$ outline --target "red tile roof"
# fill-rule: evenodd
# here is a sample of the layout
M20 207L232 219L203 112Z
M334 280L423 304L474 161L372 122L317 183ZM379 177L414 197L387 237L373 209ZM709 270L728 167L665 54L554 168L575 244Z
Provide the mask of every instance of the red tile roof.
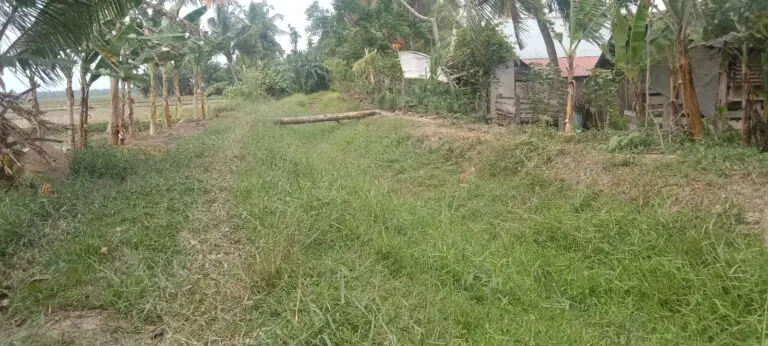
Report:
M585 77L590 75L590 71L594 68L600 56L581 56L574 59L574 77ZM530 58L521 60L528 65L535 64L546 66L550 63L548 58ZM558 60L560 70L563 77L567 77L567 58L561 56Z

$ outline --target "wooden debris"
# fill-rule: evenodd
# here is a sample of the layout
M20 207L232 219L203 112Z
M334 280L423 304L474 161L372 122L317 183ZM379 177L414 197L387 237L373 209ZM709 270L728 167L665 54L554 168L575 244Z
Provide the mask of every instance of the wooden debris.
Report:
M321 122L335 121L348 120L361 119L377 115L382 112L379 110L369 110L367 111L363 111L346 113L336 114L328 114L312 116L279 118L274 120L275 124L283 125L292 124L303 124Z

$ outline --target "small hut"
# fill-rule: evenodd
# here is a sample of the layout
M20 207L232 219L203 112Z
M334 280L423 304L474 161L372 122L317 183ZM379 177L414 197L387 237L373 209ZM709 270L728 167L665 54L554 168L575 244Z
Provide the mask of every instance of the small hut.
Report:
M701 115L707 117L721 116L733 126L737 128L742 116L742 99L745 87L742 78L742 62L740 57L730 52L725 41L719 40L692 47L689 51L696 93L699 100ZM652 64L650 68L649 92L647 105L655 123L680 123L681 114L673 114L673 109L682 110L682 95L675 96L671 95L672 86L679 85L679 80L673 77L668 64ZM748 58L749 82L752 91L749 98L751 108L762 114L765 95L765 89L762 82L759 52L752 52ZM629 85L624 85L619 88L619 103L625 115L634 117L633 104L634 98ZM596 67L601 68L612 68L612 62L602 55ZM641 103L645 101L646 96L643 92ZM644 75L641 83L645 83ZM676 104L671 103L676 99Z
M541 85L542 81L532 79L532 69L536 66L546 67L549 63L549 58L534 58L516 59L498 67L495 72L497 82L491 88L491 114L494 122L503 125L512 123L519 124L531 123L548 119L557 122L565 112L565 87L564 82L567 75L567 58L558 58L561 81L552 81L553 85ZM577 84L576 102L581 103L583 99L583 84L598 60L599 56L577 56L574 61L574 78ZM553 83L558 83L560 87Z

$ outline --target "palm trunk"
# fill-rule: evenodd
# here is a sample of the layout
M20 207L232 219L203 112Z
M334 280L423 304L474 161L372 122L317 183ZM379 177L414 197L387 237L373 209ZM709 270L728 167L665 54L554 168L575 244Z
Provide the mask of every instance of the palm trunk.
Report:
M687 47L688 41L679 36L676 43L677 47L679 60L679 71L682 82L683 100L683 107L688 119L689 130L694 138L703 138L703 125L702 121L699 101L696 93L695 86L691 69L691 62Z
M565 125L564 127L565 133L569 134L573 132L572 123L574 117L575 107L575 97L576 89L575 91L574 69L574 57L571 53L567 58L568 62L567 71L568 77L566 109Z
M199 118L199 95L197 91L199 82L198 77L198 68L196 64L192 69L193 69L193 75L192 79L193 86L193 90L192 90L194 98L193 115L194 118L197 119Z
M155 135L157 131L157 100L156 79L157 63L151 63L149 72L150 76L150 135Z
M435 47L439 46L439 32L436 19L424 16L419 13L414 9L404 0L400 0L400 3L411 13L418 18L425 21L430 21L432 28Z
M110 88L111 92L111 111L109 124L108 128L109 130L108 139L108 143L115 146L119 145L119 138L120 132L119 128L120 116L119 83L119 78L114 76L110 78L111 82Z
M183 108L181 92L181 82L180 73L178 67L175 67L173 75L174 91L176 99L175 117L179 120L182 116L182 110Z
M162 67L162 83L163 103L164 127L167 129L171 128L171 115L169 99L168 70L168 66L167 64Z
M537 16L537 21L538 27L542 36L544 44L546 48L548 57L550 62L550 66L554 68L559 70L559 66L558 57L555 44L549 28L543 17Z
M742 117L741 121L742 143L748 147L751 143L750 129L751 121L751 106L750 102L751 86L749 82L748 52L749 48L748 42L745 41L742 48L741 66L742 90Z
M66 82L66 92L68 109L69 131L68 130L70 148L72 149L76 148L77 144L76 140L77 136L76 135L77 131L75 125L74 111L74 107L75 99L74 101L73 80L73 70L74 66L70 65L64 67L64 74Z
M130 138L135 138L138 134L136 123L134 117L134 100L132 94L132 85L129 81L127 84L127 105L128 111L127 115L128 127L128 133Z
M225 56L228 66L231 80L230 81L231 86L236 87L238 86L238 82L237 78L236 69L234 63L234 58L231 52L227 51L226 53L225 51Z
M88 144L88 96L89 90L87 72L88 66L81 67L80 73L81 93L80 108L79 121L78 134L79 138L78 143L78 148L85 148Z

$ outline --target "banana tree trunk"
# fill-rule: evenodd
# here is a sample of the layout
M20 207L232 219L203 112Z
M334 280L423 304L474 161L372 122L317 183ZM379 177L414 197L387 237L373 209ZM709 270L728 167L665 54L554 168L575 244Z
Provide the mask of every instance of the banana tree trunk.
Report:
M206 101L204 93L204 88L202 75L201 70L202 70L200 66L198 66L196 79L197 83L196 84L198 97L200 101L200 118L204 120L206 119L207 115L206 105Z
M192 90L194 98L193 115L194 118L197 119L199 118L199 101L198 86L199 82L198 77L198 68L195 64L192 69L193 69L193 75L192 79L193 86L193 90Z
M87 147L88 143L88 103L89 91L87 70L88 66L80 68L81 99L80 103L79 124L78 129L78 148L83 148Z
M679 35L676 43L679 60L679 70L682 83L683 101L683 107L687 117L689 130L694 138L703 138L703 125L702 121L699 101L696 93L695 86L691 69L691 62L687 45L689 41Z
M573 128L572 124L574 116L575 108L575 96L576 92L575 88L574 71L574 55L570 54L567 58L568 62L567 71L568 76L567 81L567 92L566 109L565 124L564 129L565 133L569 134L573 132Z
M128 134L130 138L135 138L138 134L136 123L134 117L134 104L135 102L132 93L132 85L129 81L127 84L127 106L128 110L127 114L128 130Z
M647 122L645 109L645 105L644 96L641 84L638 78L633 78L628 80L631 86L633 94L633 111L635 115L632 120L636 123L634 125L639 128L642 123L641 119Z
M149 70L150 80L150 135L155 135L157 131L157 90L156 81L157 65L156 63L152 63Z
M183 108L181 92L181 81L180 72L178 67L174 69L173 74L174 91L176 100L175 117L179 120L182 116L182 110Z
M119 78L113 76L110 79L111 83L110 86L111 95L110 93L111 107L111 111L109 125L108 143L115 146L119 145L120 129L119 130L120 114L119 83Z
M171 115L169 97L169 87L168 83L169 81L168 66L167 64L162 67L162 82L163 104L164 126L167 129L171 128Z
M122 145L124 144L126 136L125 129L125 121L127 101L127 93L128 81L121 81L120 86L120 90L121 94L120 99L120 112L119 123L118 127L120 131L119 136L120 139L119 144Z
M66 89L68 116L69 129L68 131L70 148L72 149L76 148L77 144L76 139L77 138L76 134L77 132L75 122L74 111L74 107L75 99L74 101L73 80L73 66L69 65L64 67L64 74L66 82Z
M751 86L749 82L749 77L748 54L749 46L747 42L744 42L742 49L741 65L742 93L741 97L742 101L742 116L741 123L742 143L748 147L751 143L750 129L751 121L751 106L750 102Z

